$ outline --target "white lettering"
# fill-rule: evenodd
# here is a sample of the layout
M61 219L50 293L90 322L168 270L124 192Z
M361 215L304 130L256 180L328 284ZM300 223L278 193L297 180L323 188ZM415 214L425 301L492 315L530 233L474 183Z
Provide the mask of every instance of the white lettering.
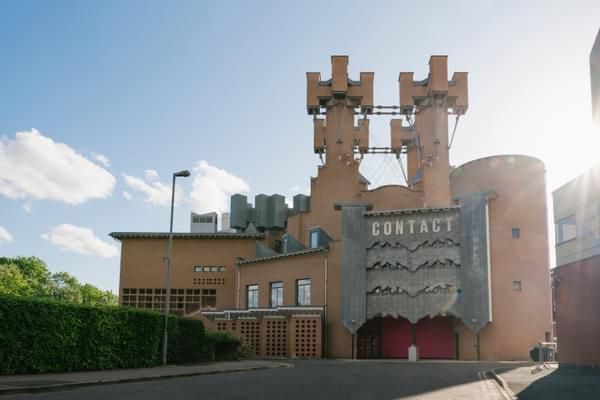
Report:
M440 219L436 218L435 217L432 221L432 230L435 234L436 233L440 232Z
M414 232L414 224L415 220L408 220L409 225L410 229L410 234L413 234Z
M419 234L420 233L428 233L428 229L427 222L424 218L421 223L420 230Z
M451 229L452 217L448 217L446 218L447 228L447 232L451 232Z
M395 230L396 235L402 235L403 233L403 221L396 221Z
M379 236L380 234L380 224L378 222L374 222L372 225L372 235L375 236Z
M392 223L390 221L386 221L385 223L384 221L384 233L387 237L388 236L391 234L392 230Z

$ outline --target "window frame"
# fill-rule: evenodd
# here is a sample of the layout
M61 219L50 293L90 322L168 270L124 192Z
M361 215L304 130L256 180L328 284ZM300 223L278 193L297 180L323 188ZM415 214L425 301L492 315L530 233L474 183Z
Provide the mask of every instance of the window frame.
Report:
M273 281L275 282L270 282L270 296L269 301L271 309L272 308L279 307L283 306L284 302L283 295L284 286L284 282L282 281ZM275 302L278 304L274 304L274 288L277 292L276 298Z
M246 286L246 307L247 309L254 308L258 308L259 306L259 285L257 284L250 284ZM253 295L253 298L255 301L251 307L250 302L250 295L251 291Z
M311 304L311 284L312 286L311 278L302 278L296 280L296 306L310 306ZM304 289L308 286L308 297L307 295L308 300L304 305L304 303L300 301L301 288ZM303 281L308 281L308 284L301 284L299 283ZM304 298L306 299L306 293L303 289Z
M574 213L558 220L555 224L556 240L556 244L558 245L569 242L578 238L577 225L577 221L576 214ZM563 239L564 237L563 231L562 229L562 225L568 225L563 222L571 218L573 218L574 232L574 236L567 239Z

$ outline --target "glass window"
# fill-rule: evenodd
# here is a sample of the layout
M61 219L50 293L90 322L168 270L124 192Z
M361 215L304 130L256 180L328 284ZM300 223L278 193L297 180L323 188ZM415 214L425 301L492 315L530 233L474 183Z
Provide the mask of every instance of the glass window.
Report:
M272 282L271 285L271 307L275 307L282 306L283 304L283 282Z
M215 308L216 306L216 289L202 289L202 294L201 298L202 308Z
M521 281L513 281L512 284L512 290L515 291L521 291L522 289Z
M310 301L311 281L310 279L301 279L297 280L296 301L297 305L302 306L306 306L310 305Z
M310 231L309 242L309 248L317 248L319 244L319 231L317 230L312 230L314 231Z
M225 272L225 270L226 270L224 266L219 266L218 268L219 272Z
M197 266L199 265L195 266L194 267L194 272L202 272L203 268L202 270L202 266Z
M259 286L257 285L248 285L247 288L247 308L257 308L258 306L258 302Z
M577 237L576 226L576 222L575 215L571 215L561 220L556 224L556 228L557 242L559 244L573 239Z
M519 238L520 236L520 229L518 228L512 228L512 238Z

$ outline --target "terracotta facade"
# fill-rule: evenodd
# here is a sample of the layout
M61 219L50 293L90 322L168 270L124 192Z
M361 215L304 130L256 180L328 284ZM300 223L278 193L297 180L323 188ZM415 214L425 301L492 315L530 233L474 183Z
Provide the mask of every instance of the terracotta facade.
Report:
M348 279L348 246L352 224L343 226L343 215L349 207L361 207L365 212L428 213L434 218L438 209L452 208L462 211L462 198L475 196L485 202L485 219L483 229L483 258L469 261L489 284L485 292L485 318L481 323L456 311L454 316L448 309L467 310L468 292L461 292L461 284L442 281L433 286L451 268L459 273L466 265L445 263L443 252L427 252L437 259L422 265L401 265L389 273L399 276L408 269L426 276L415 293L409 293L400 281L397 287L384 289L392 296L422 296L428 298L437 293L447 294L455 302L454 307L432 312L398 337L421 346L424 356L465 359L506 360L528 360L530 350L552 330L547 235L545 170L541 161L525 156L496 156L473 161L457 168L450 168L448 151L448 115L464 115L468 106L467 73L456 73L448 81L446 56L433 56L430 61L430 75L423 81L414 81L411 73L400 73L400 109L404 118L391 120L391 147L387 150L407 159L408 182L406 186L390 185L368 190L368 183L359 172L362 154L377 151L368 144L369 118L374 117L373 73L361 73L358 82L348 78L348 57L335 55L332 59L332 79L322 80L319 73L307 73L307 109L314 121L314 150L323 160L316 177L311 178L310 209L287 209L284 228L255 228L256 216L264 211L256 200L254 210L232 209L231 219L237 223L238 234L181 234L174 239L173 288L190 289L217 289L213 307L212 292L199 292L200 299L182 312L204 318L210 329L227 330L251 340L257 354L268 356L327 357L360 357L367 333L375 347L368 350L371 357L406 353L383 350L375 343L383 338L386 348L396 349L392 332L412 325L387 321L390 316L382 314L351 328L349 315L362 315L364 305L349 286L357 282ZM166 236L113 233L122 243L120 290L136 288L163 288L165 280L162 259L166 250ZM298 283L310 279L310 304L298 304ZM247 309L248 289L258 286L256 308ZM273 304L273 282L281 287L281 304ZM311 242L311 233L318 230L327 240L316 245ZM295 243L295 250L290 251L281 246L287 238ZM357 212L356 223L366 224L366 213ZM436 341L446 343L436 354ZM356 253L363 257L367 250L364 246ZM366 263L357 272L363 275L367 268ZM368 332L367 326L378 327Z

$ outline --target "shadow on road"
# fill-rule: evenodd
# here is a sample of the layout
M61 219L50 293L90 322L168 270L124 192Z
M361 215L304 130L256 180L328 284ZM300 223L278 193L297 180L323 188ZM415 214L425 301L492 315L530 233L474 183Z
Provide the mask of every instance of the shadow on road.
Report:
M518 400L531 400L535 399L554 400L593 399L600 399L600 373L596 372L589 372L575 369L559 368L537 379L536 379L534 374L531 378L536 380L517 393Z

